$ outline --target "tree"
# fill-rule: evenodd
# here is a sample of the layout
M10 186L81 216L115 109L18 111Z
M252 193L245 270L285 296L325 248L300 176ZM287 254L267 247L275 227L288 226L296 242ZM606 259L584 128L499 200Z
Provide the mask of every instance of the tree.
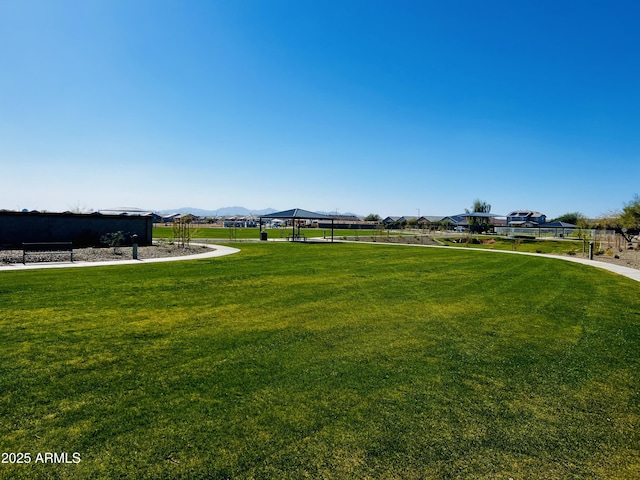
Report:
M180 247L184 248L189 246L191 237L191 225L193 221L193 215L185 215L180 217L176 217L174 220L173 231L174 240Z
M575 212L566 213L550 221L553 222L563 222L581 226L582 224L586 224L586 216L580 212L577 211Z
M620 225L625 228L635 231L640 230L640 195L635 194L633 198L630 202L626 203L621 213L620 218Z
M608 212L600 217L596 223L599 229L612 229L618 234L622 235L628 243L636 235L640 234L640 195L636 194L630 202L626 203L622 211L615 210Z
M380 216L377 214L371 213L365 217L364 220L368 222L379 222L382 220Z
M619 228L619 219L621 214L620 211L614 210L610 210L597 218L594 223L594 227L600 229L604 230L608 229Z
M85 214L92 213L91 209L85 205L81 206L79 202L78 202L69 210L73 213L80 214Z
M489 230L490 220L489 216L484 217L482 216L475 216L471 217L467 217L471 232L477 232L481 233ZM473 201L472 211L465 209L465 213L489 213L491 209L491 205L485 201L477 199Z

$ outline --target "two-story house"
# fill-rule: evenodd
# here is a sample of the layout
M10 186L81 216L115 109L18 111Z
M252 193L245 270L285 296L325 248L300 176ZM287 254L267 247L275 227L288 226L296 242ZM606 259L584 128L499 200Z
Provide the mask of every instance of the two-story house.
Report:
M536 227L542 224L546 224L546 216L540 212L525 210L519 210L511 212L507 216L507 226L520 227Z

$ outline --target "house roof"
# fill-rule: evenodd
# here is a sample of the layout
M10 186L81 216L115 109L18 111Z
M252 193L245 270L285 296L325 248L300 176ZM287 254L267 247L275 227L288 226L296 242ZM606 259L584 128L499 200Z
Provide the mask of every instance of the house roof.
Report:
M523 218L534 217L539 217L543 216L543 214L539 212L535 211L523 210L519 210L511 212L506 216L510 217L519 217Z
M355 215L348 215L336 214L338 215L333 215L332 218L337 221L350 222L359 222L363 219Z
M504 215L491 214L493 213L485 212L468 212L470 213L465 213L456 215L453 217L459 217L466 218L471 217L486 218L501 217Z
M579 228L575 225L570 223L558 221L554 222L553 222L541 224L539 226L543 228L548 227L570 228Z
M455 225L468 225L468 222L463 218L459 215L454 215L452 216L447 216L442 218L443 223L447 222L452 223Z
M134 207L117 207L115 208L105 209L99 210L95 213L106 215L150 215L154 213L150 211ZM67 213L72 213L70 212L64 212Z
M439 222L443 220L444 216L438 216L424 215L419 218L427 221L434 223Z
M274 219L283 218L314 219L319 219L333 220L333 217L323 214L302 209L297 208L293 209L277 212L265 215L261 215L260 218L270 218Z

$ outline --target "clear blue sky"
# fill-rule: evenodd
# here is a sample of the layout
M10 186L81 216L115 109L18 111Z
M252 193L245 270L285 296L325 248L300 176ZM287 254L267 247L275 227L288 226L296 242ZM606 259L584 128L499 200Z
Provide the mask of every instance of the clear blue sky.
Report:
M499 215L515 209L538 210L552 217L576 210L593 217L622 206L640 191L640 11L639 1L485 0L452 1L170 0L72 1L0 0L0 208L49 210L94 209L128 206L157 210L188 206L211 209L238 204L254 210L270 207L394 215L459 214L477 198L487 201Z

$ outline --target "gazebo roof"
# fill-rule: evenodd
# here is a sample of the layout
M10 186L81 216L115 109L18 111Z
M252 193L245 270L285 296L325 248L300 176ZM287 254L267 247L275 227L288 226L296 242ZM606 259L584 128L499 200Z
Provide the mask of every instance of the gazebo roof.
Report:
M332 220L333 217L323 214L309 211L302 209L296 208L293 209L277 212L265 215L261 215L260 218L285 219L309 219L328 220Z
M557 222L551 222L538 225L543 228L551 227L564 228L578 228L575 224L559 221L555 221Z

